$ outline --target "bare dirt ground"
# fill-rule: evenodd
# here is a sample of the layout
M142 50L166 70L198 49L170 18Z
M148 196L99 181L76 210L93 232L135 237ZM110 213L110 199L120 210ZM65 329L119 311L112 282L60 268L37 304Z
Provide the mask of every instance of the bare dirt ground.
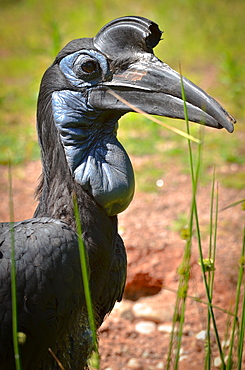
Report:
M169 332L177 294L165 288L176 290L178 285L177 269L182 259L185 243L173 226L179 215L189 213L191 194L190 178L173 166L164 180L164 185L153 194L136 193L134 200L128 209L119 216L120 232L124 240L128 256L128 278L123 301L117 305L100 329L101 370L124 370L128 369L145 370L165 369L165 365L170 336ZM244 211L238 206L219 213L219 225L217 241L216 274L214 289L214 303L223 309L231 310L234 304L239 257L242 245L242 234L244 222ZM204 369L204 340L196 336L206 328L207 306L188 298L186 310L184 331L179 369ZM15 221L31 218L36 205L32 196L41 170L40 162L32 162L13 169L13 182ZM207 256L208 240L208 228L210 204L210 185L199 189L198 194L198 205L203 241L204 258ZM206 301L198 258L196 238L194 237L191 264L191 274L189 294ZM6 167L0 167L0 221L9 221L8 179ZM245 197L244 192L219 186L219 209ZM215 308L216 319L222 342L230 337L226 334L229 315ZM214 338L212 348L214 360L218 355L218 349ZM227 167L226 172L232 176L232 168Z

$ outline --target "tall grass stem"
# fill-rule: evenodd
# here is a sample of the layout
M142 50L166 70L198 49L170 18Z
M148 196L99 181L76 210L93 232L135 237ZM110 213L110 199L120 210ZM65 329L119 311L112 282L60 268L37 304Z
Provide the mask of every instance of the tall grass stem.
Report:
M95 318L92 301L89 283L89 279L88 262L86 250L83 240L82 235L82 228L79 209L76 196L77 195L73 194L73 198L74 214L76 223L76 227L78 238L79 251L82 275L84 290L85 297L87 308L89 323L92 334L92 338L93 344L95 351L96 357L95 355L95 360L93 366L98 369L100 368L98 346L96 328L95 322Z
M238 330L238 360L237 358L238 366L238 370L240 370L242 365L242 358L244 342L244 336L245 314L245 298L244 285L245 285L243 281L245 261L245 228L244 226L243 241L242 250L240 260L240 264L238 278L236 293L236 299L235 303L234 316L232 328L230 342L230 348L228 356L227 368L230 369L232 368L232 354L234 346L235 336L236 331ZM239 331L238 313L241 294L241 287L243 283L243 298L241 318L240 329Z
M220 341L219 337L211 300L209 289L205 273L205 268L203 258L201 238L198 213L197 209L196 198L196 193L199 173L201 161L201 145L198 146L198 158L196 168L196 174L194 168L192 149L190 140L188 138L188 144L190 165L192 185L192 193L193 197L192 200L192 205L194 212L196 223L196 228L198 244L201 266L204 284L207 297L209 305L209 309L214 329L218 348L223 368L224 369L226 368L224 358ZM190 135L190 130L189 126L188 113L184 85L180 66L181 88L182 93L182 97L184 104L184 113L187 129L187 134Z
M16 272L15 249L14 221L14 214L13 199L12 176L12 167L9 161L8 173L9 193L9 200L10 228L9 230L10 234L11 259L11 287L12 309L12 332L13 340L14 356L15 360L16 370L21 370L21 365L19 349L18 338L18 329L17 306L17 295Z
M176 321L179 323L178 328L176 351L174 362L174 369L178 369L179 359L182 340L186 305L186 300L188 291L188 287L190 275L190 264L192 243L193 229L193 223L195 211L197 184L200 166L200 156L201 150L198 151L198 164L196 168L196 172L194 175L194 168L191 145L189 125L185 94L184 92L182 78L181 79L182 98L184 102L184 110L187 128L187 135L190 165L191 170L192 190L192 199L191 206L188 229L186 239L186 244L182 262L178 269L180 276L178 289L174 315L173 320L172 332L171 334L169 347L167 360L166 369L170 368L173 347L174 341ZM196 141L201 148L201 140Z

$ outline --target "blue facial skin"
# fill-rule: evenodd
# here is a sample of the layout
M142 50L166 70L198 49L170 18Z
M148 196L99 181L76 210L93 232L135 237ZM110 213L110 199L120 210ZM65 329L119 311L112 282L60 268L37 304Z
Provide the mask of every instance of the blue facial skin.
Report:
M88 51L80 51L67 56L60 63L60 68L66 77L73 86L82 90L78 91L65 90L52 92L52 105L54 121L59 131L62 142L69 167L76 181L87 191L93 196L96 201L106 212L110 216L116 215L126 209L133 197L135 184L132 166L129 158L123 147L116 138L117 122L118 117L109 118L105 112L96 111L88 102L88 91L99 83L110 78L110 73L106 58L98 52L92 50ZM96 71L88 74L81 70L81 65L88 60L94 60L98 67Z

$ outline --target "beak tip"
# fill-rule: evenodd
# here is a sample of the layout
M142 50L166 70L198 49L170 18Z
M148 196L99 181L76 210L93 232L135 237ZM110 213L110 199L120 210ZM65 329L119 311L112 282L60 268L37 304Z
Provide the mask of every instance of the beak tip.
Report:
M225 122L227 123L222 125L220 123L218 128L220 129L225 128L227 132L232 133L233 133L234 129L234 127L233 123L229 122Z
M235 129L234 125L236 124L236 119L231 116L230 117L229 125L227 129L227 130L229 133L233 133L234 131L234 127Z

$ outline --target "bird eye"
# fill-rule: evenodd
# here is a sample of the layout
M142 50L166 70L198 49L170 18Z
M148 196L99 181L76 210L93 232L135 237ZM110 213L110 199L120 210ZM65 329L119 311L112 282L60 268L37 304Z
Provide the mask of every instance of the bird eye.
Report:
M94 72L97 68L97 63L95 61L91 60L88 60L83 63L82 62L81 69L86 73L90 73Z

